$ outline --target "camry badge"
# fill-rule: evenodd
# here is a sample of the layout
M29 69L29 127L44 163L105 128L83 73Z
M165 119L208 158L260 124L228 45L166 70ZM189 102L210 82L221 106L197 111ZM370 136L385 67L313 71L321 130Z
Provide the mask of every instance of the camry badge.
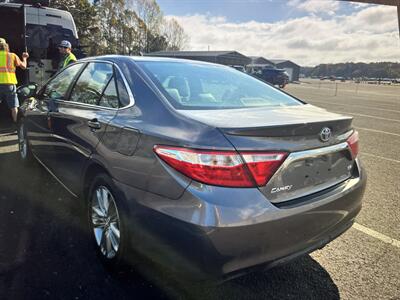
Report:
M326 142L330 140L332 133L331 129L327 127L324 127L321 131L319 137L320 135L320 139L322 142Z

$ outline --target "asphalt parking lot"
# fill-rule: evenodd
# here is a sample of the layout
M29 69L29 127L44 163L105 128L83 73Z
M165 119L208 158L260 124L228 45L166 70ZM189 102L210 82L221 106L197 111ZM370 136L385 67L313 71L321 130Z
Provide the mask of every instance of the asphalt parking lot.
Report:
M348 83L321 82L313 80L304 80L303 84L291 84L284 88L287 92L318 106L334 111L354 116L354 124L360 134L361 157L369 177L362 210L354 227L324 248L281 267L235 279L217 286L193 287L179 285L166 275L149 271L141 267L141 272L132 271L114 277L100 265L90 250L87 240L87 234L72 202L73 200L56 181L39 166L25 168L20 165L17 152L16 135L8 129L8 116L1 114L0 131L0 299L203 299L400 299L400 98L400 86L382 86Z

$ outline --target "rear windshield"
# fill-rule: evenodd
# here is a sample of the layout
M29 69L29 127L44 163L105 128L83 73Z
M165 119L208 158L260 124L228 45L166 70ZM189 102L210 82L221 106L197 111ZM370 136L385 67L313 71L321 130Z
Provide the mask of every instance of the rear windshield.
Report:
M303 104L301 102L273 87L251 76L229 67L187 62L145 61L141 61L137 63L150 77L173 106L177 109L225 109L253 107L278 106L291 106Z

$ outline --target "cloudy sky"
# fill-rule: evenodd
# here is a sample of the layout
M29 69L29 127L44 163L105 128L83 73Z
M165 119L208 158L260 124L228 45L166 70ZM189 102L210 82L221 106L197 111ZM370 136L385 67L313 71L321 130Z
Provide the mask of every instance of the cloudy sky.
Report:
M159 5L167 17L173 17L177 19L190 37L190 44L188 50L218 50L236 50L246 55L262 56L272 59L289 59L303 66L312 66L322 63L391 61L400 62L400 43L397 19L397 11L395 7L351 3L329 0L158 0Z

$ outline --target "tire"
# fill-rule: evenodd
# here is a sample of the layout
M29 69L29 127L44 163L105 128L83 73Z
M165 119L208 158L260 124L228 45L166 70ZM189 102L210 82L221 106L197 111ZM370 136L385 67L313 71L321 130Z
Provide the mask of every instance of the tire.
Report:
M112 271L122 270L129 265L127 257L128 249L128 230L126 230L126 212L123 208L121 196L117 193L117 189L111 179L107 174L99 174L93 179L88 195L87 210L89 234L95 251L97 255L105 266Z
M19 122L18 131L18 145L20 157L21 161L26 165L30 165L32 163L33 159L33 155L31 151L27 136L24 122L21 119L21 122Z

